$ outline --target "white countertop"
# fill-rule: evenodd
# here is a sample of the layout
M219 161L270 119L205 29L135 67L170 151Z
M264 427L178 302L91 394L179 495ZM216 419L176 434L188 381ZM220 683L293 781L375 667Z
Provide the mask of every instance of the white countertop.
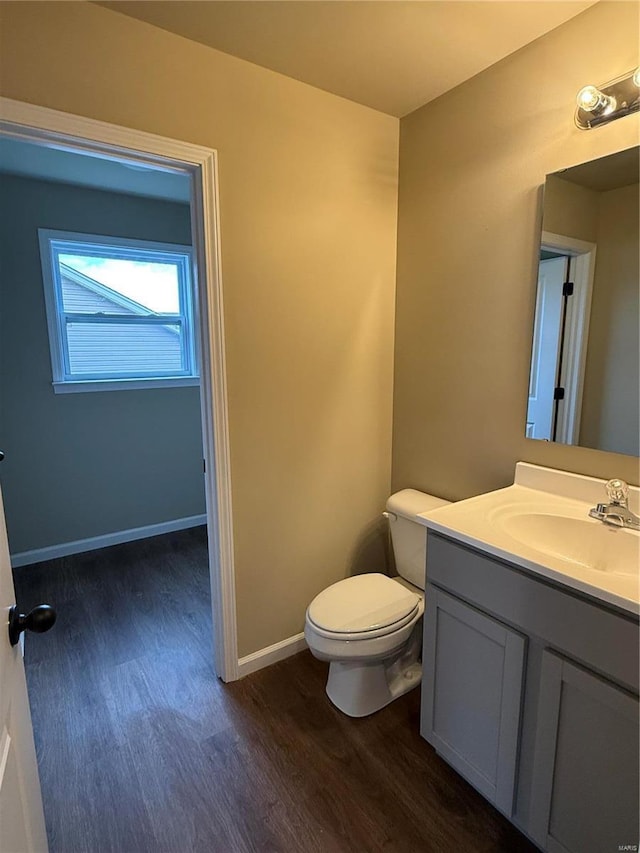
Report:
M604 481L518 462L514 485L420 514L416 519L430 529L509 562L534 574L548 578L633 614L640 614L640 534L632 530L613 528L589 517L589 509L599 501L606 501ZM638 487L631 487L629 505L637 508ZM534 539L536 527L532 522L538 522L544 531L539 542ZM525 526L527 535L523 537L520 532ZM522 525L522 518L530 526Z

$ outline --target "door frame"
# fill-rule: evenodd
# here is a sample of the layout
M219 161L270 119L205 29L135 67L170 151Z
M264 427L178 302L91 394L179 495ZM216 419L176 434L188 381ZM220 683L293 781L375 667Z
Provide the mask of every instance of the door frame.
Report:
M571 277L574 283L574 295L570 300L567 312L562 370L560 384L565 390L565 397L559 404L558 425L555 441L573 445L578 444L579 435L593 286L596 252L596 244L563 235L542 231L541 248L569 256L572 264Z
M210 578L213 618L214 662L216 675L226 682L239 678L232 517L232 502L222 279L221 270L217 151L182 141L6 98L0 98L0 135L62 150L122 161L133 165L146 164L168 172L187 175L191 185L191 225L196 269L200 376L200 391Z

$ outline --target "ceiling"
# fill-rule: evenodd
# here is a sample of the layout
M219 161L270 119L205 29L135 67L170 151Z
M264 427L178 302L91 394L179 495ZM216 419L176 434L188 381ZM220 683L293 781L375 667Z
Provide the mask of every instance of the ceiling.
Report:
M568 181L599 192L612 190L638 183L640 178L640 170L639 145L628 149L557 172L556 176Z
M115 2L99 1L101 5L383 112L400 118L473 76L593 5L595 0L395 0L163 0L119 0Z
M142 196L182 202L190 202L190 181L189 176L162 171L158 168L125 164L121 161L83 152L75 152L0 136L0 173L5 173Z

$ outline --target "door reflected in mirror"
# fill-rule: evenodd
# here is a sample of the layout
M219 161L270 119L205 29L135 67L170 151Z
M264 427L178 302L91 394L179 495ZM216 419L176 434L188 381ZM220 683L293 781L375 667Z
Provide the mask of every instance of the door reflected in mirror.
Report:
M636 456L640 455L640 355L639 146L546 176L526 428L528 438L559 442Z

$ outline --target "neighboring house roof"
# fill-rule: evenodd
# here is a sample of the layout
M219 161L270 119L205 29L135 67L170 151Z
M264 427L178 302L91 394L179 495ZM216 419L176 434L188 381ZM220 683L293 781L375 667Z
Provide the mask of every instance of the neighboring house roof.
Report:
M121 309L126 308L128 313L143 315L151 315L155 313L152 310L88 276L75 270L67 265L60 263L59 266L63 282L63 289L65 279L72 283L88 290ZM67 307L65 299L65 309Z

